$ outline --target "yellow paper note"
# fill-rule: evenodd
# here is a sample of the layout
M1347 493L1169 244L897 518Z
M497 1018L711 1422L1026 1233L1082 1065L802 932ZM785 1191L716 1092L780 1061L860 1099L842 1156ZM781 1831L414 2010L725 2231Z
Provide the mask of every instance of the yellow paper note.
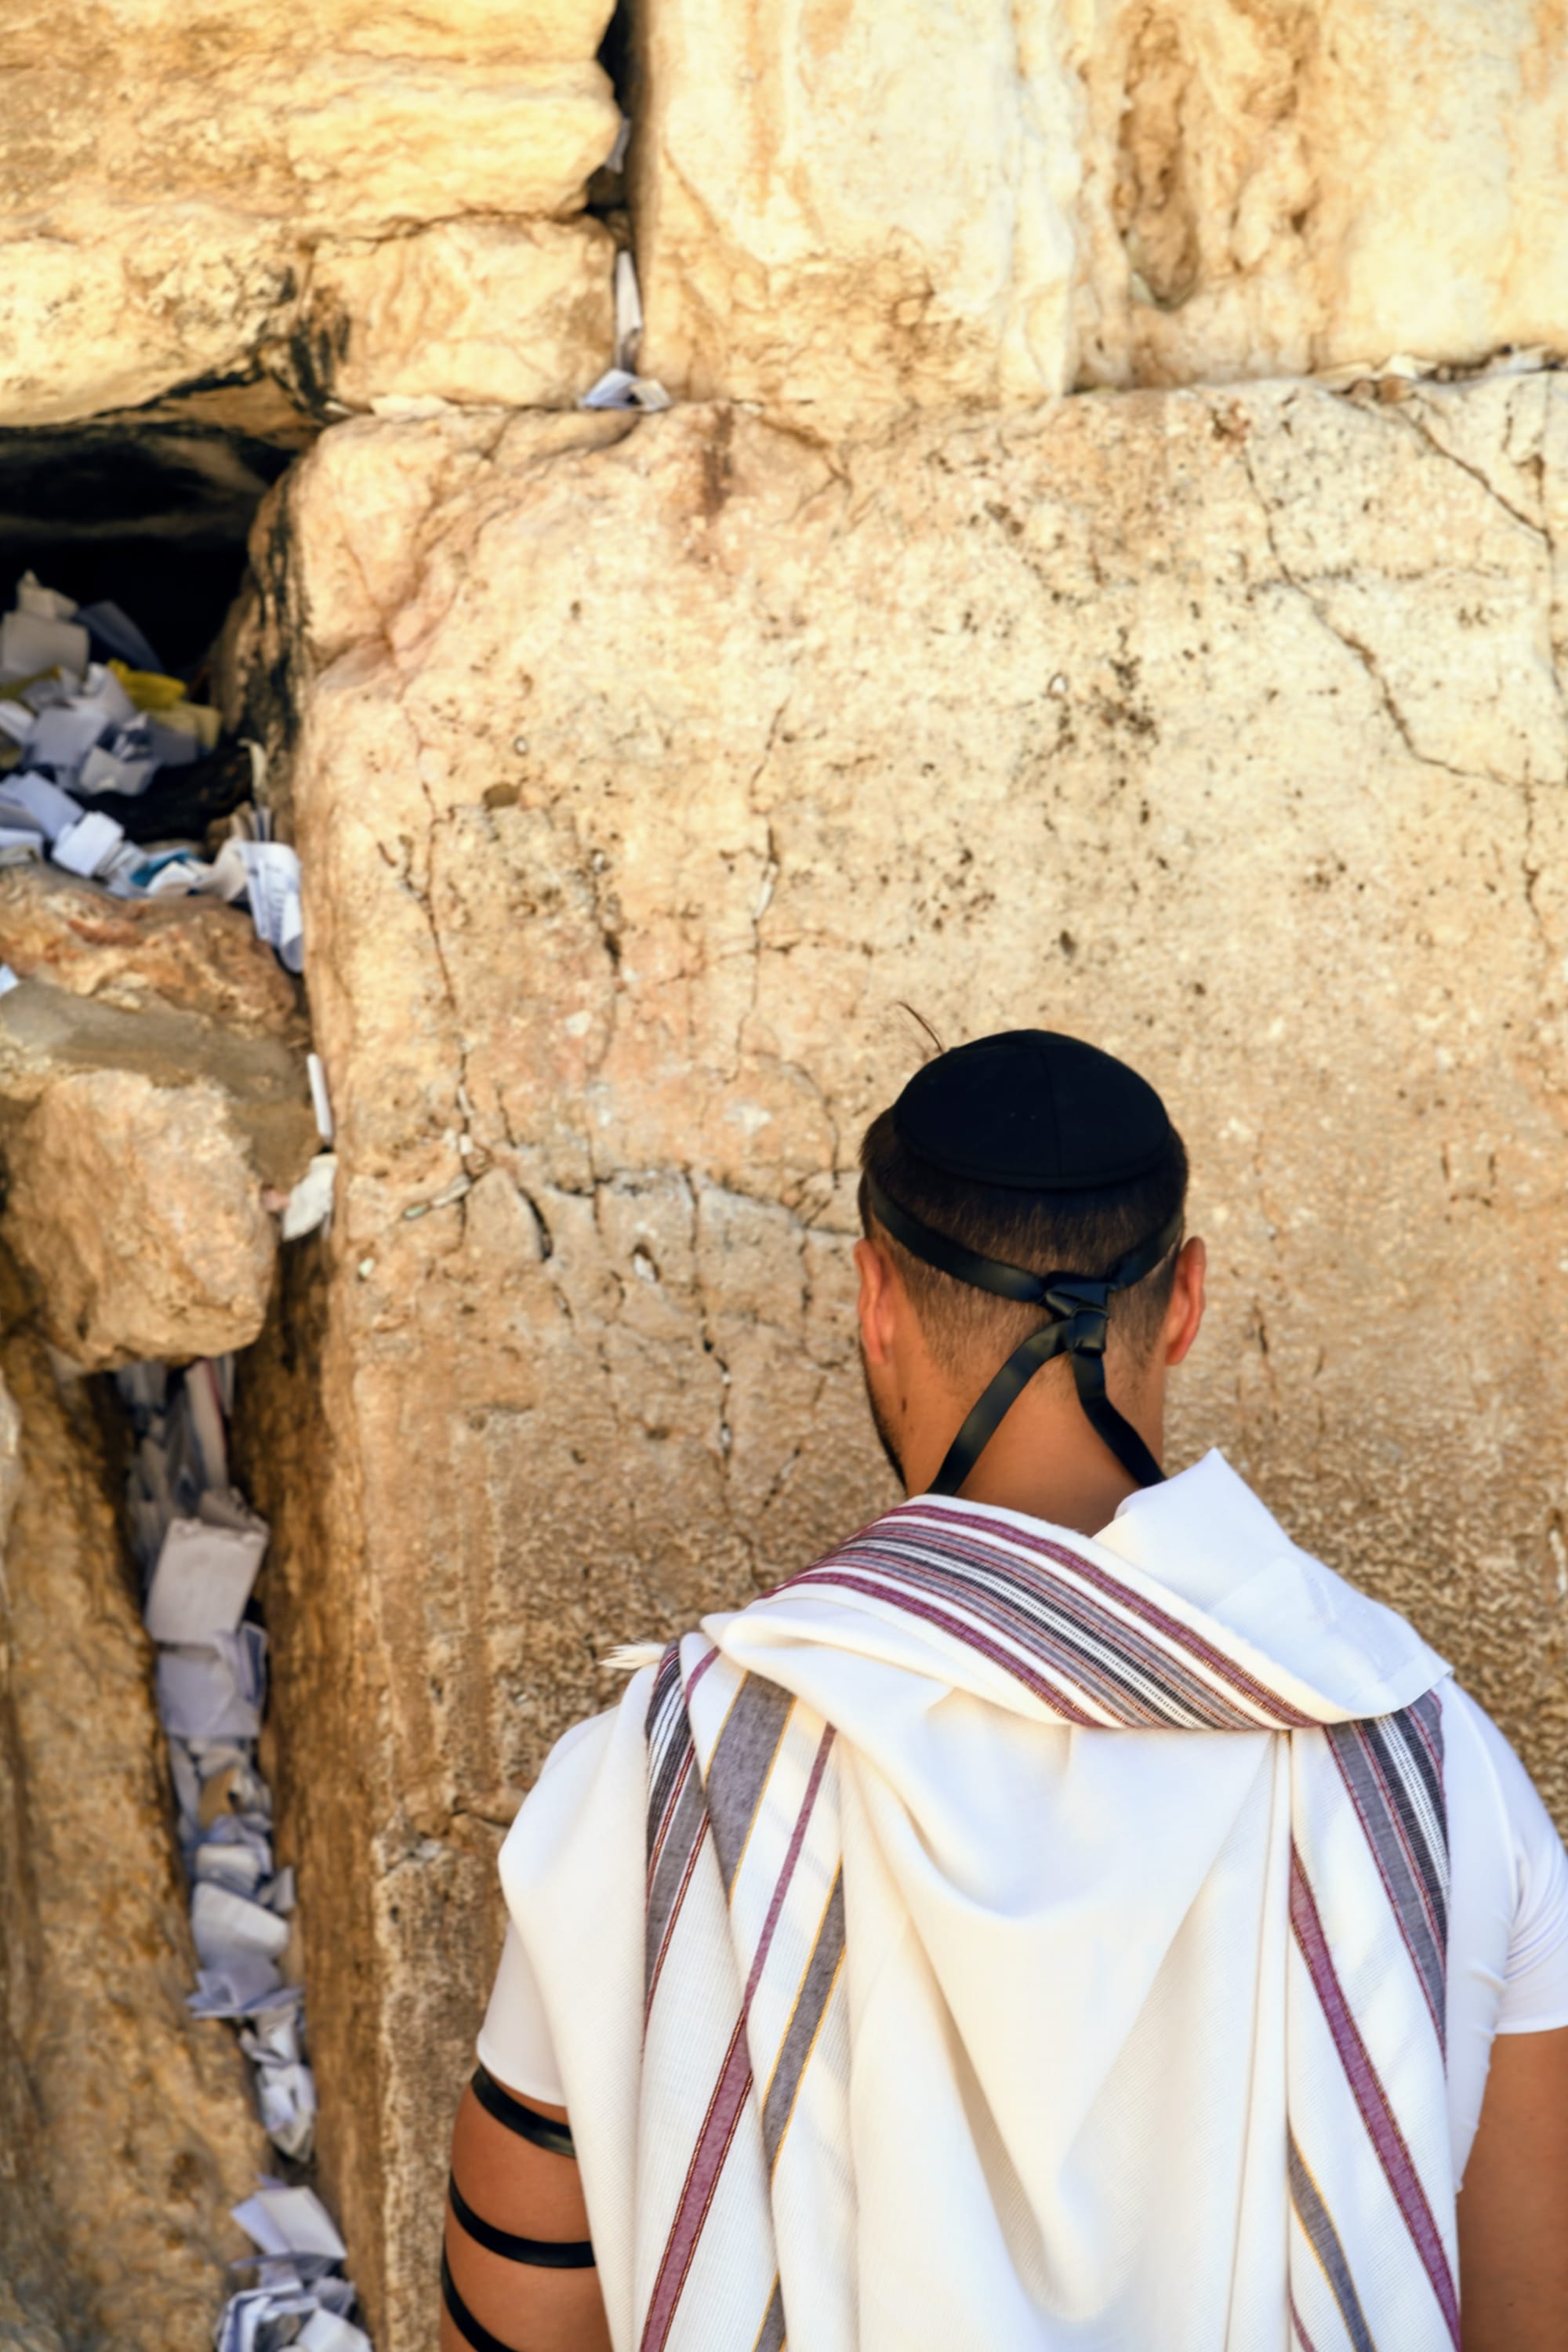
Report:
M171 711L186 698L186 688L183 682L158 673L135 671L119 658L112 658L107 666L140 710L161 713Z

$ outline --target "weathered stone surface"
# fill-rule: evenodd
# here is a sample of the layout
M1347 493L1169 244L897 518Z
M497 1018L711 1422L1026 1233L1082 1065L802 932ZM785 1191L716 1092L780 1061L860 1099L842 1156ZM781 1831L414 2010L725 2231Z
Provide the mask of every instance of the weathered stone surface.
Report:
M792 11L657 0L638 12L632 183L648 317L643 361L679 394L804 406L843 419L919 407L1027 402L1077 384L1214 382L1381 362L1395 353L1468 363L1507 343L1560 342L1568 248L1568 53L1545 0L984 0L900 12L868 0ZM177 383L266 361L312 394L566 405L607 360L599 241L553 236L614 142L617 109L596 62L606 0L546 0L536 9L257 5L141 0L133 12L27 0L0 26L0 415L42 425L150 400Z
M1505 342L1561 344L1568 246L1568 56L1556 12L1531 0L1362 0L1257 6L1252 0L1036 0L899 11L865 0L800 10L711 11L701 0L659 0L641 13L633 170L647 313L645 365L686 395L821 405L847 414L1034 397L1074 383L1178 383L1305 373L1407 353L1448 362L1479 360Z
M195 1969L166 1801L163 1744L151 1702L149 1654L127 1583L103 1455L84 1391L58 1391L13 1270L0 1261L0 1497L11 1520L0 1593L0 2343L19 2352L70 2352L100 2344L148 2352L207 2343L228 2283L224 2265L246 2248L226 2210L250 2187L267 2158L232 2036L219 2023L192 2021L184 2003Z
M304 10L272 0L243 8L227 0L142 0L130 11L84 0L48 8L27 0L0 25L0 116L6 160L0 179L0 408L7 424L47 423L149 400L184 380L238 369L268 339L289 337L303 263L317 243L395 235L409 226L469 215L553 215L573 211L616 135L618 115L595 54L608 11L604 0L553 0L513 13L491 6L367 8L352 0Z
M612 1641L659 1633L795 1565L889 1498L858 1391L848 1260L858 1134L921 1052L903 999L951 1039L1027 1019L1079 1029L1151 1070L1190 1139L1214 1265L1212 1320L1181 1395L1173 1458L1218 1441L1309 1545L1411 1613L1516 1737L1565 1819L1564 1583L1555 1441L1567 1402L1565 1162L1563 549L1568 542L1568 385L1541 375L1373 404L1290 387L1068 401L967 428L948 418L830 448L721 406L659 416L356 422L319 442L259 531L258 562L277 588L269 532L291 551L286 604L255 614L246 641L263 669L291 646L300 725L292 797L308 894L313 1009L340 1123L340 1204L329 1241L305 1246L245 1405L253 1480L279 1530L270 1592L285 1811L300 1857L326 2165L386 2352L427 2352L444 2134L496 1947L495 1841L554 1732L612 1689L594 1664Z
M287 1010L285 1035L277 1034L278 1001L202 922L183 940L158 923L95 942L37 913L34 931L78 982L100 982L102 993L82 994L32 978L0 997L0 1151L6 1170L5 1238L37 1284L39 1314L50 1339L80 1365L99 1370L150 1357L182 1361L249 1345L267 1314L278 1245L276 1221L263 1201L297 1182L318 1145L296 1013ZM159 1005L159 988L139 983L135 958L144 946L148 979L191 1001L205 996L240 1010L247 1027ZM275 1034L246 1034L267 1020Z
M325 248L312 270L303 314L315 377L338 401L362 408L381 396L437 397L458 404L568 407L611 362L614 336L613 297L614 240L596 222L467 220L442 224L405 237Z
M145 1360L218 1355L250 1343L265 1320L277 1255L277 1223L264 1207L244 1134L226 1093L207 1082L165 1086L139 1072L105 1069L59 1077L7 1138L8 1188L3 1224L7 1242L37 1278L47 1336L79 1363L96 1369Z
M1081 97L1054 5L952 0L902 14L874 0L848 0L806 11L756 7L715 13L697 0L661 0L637 16L639 62L630 164L647 322L642 364L681 395L828 404L852 410L1035 399L1070 384Z
M247 1035L193 1012L131 1011L33 980L0 996L0 1117L36 1106L57 1082L87 1072L130 1072L170 1091L187 1085L205 1085L226 1094L263 1184L283 1190L297 1181L316 1147L315 1124L302 1056L276 1037Z
M1306 0L1261 8L1236 0L1121 0L1101 17L1088 50L1077 366L1080 382L1166 383L1301 373L1410 354L1430 361L1475 362L1508 343L1562 345L1568 248L1568 46L1552 0L1358 0L1349 7Z
M45 866L26 866L0 871L0 958L22 978L46 980L59 989L128 1011L165 1009L200 1013L246 1035L273 1036L302 1047L308 1035L297 990L245 912L211 898L121 899Z

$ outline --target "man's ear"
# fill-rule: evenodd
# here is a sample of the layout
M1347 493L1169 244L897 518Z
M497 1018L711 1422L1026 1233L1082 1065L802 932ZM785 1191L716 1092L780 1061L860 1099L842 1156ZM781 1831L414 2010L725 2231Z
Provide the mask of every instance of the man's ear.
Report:
M865 1237L855 1244L854 1256L859 1276L858 1313L863 1351L868 1361L879 1366L889 1362L897 1315L896 1303L897 1280L885 1250L875 1241Z
M1163 1335L1164 1363L1171 1368L1181 1363L1192 1348L1202 1324L1205 1305L1206 1247L1202 1238L1189 1237L1178 1254Z

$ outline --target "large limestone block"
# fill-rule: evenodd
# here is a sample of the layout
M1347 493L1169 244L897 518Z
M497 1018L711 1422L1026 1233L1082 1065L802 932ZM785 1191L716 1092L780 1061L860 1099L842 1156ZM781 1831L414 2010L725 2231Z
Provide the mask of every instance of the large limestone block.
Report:
M323 248L312 271L304 312L312 375L334 398L352 407L368 407L377 397L440 398L456 404L569 407L609 362L614 343L614 239L595 222L448 221L409 236Z
M285 1035L248 1034L200 1012L158 1003L158 982L192 995L209 975L232 1000L234 972L178 951L165 926L147 926L139 943L128 926L92 956L83 937L48 941L70 978L100 982L101 994L26 979L0 999L0 1150L7 1174L3 1224L7 1244L36 1282L41 1323L52 1342L80 1365L100 1370L153 1357L183 1361L249 1345L267 1317L278 1251L278 1225L268 1206L301 1177L318 1144L297 1014L289 1013ZM148 950L139 1007L135 969L137 944Z
M647 318L643 365L683 395L828 404L852 409L1036 399L1069 383L1081 100L1052 0L942 0L904 12L879 0L836 0L826 6L713 10L698 0L659 0L637 16L639 56L631 169Z
M324 436L259 526L256 558L276 597L250 638L262 671L289 644L300 736L292 788L312 941L312 1006L339 1119L342 1184L331 1238L302 1252L246 1408L261 1497L279 1531L270 1597L287 1815L300 1853L326 2162L387 2352L427 2352L444 2135L496 1947L495 1843L553 1735L616 1687L595 1665L613 1641L662 1633L795 1566L889 1498L862 1402L851 1317L856 1145L922 1050L905 1000L950 1040L1029 1020L1085 1033L1151 1071L1190 1139L1214 1267L1210 1326L1181 1387L1172 1459L1218 1441L1308 1545L1413 1616L1512 1731L1568 1820L1558 1437L1567 1402L1563 546L1568 545L1568 387L1544 375L1372 404L1289 387L1063 402L970 427L936 420L831 448L721 406L658 416L351 424Z
M243 1135L226 1093L208 1083L163 1086L140 1072L106 1069L68 1075L50 1086L7 1140L9 1182L4 1222L6 1238L37 1281L48 1336L78 1362L96 1368L156 1359L214 1356L249 1343L262 1327L271 1289L278 1246L277 1223L264 1206Z
M1477 362L1506 343L1563 347L1568 263L1568 47L1557 9L1529 0L1299 0L1260 9L1244 0L1121 0L1100 11L1083 74L1088 113L1078 362L1081 382L1168 383L1285 374L1375 362L1402 352L1434 362Z
M295 300L310 251L321 243L380 237L467 215L554 215L579 208L586 179L609 152L620 118L595 55L608 11L605 0L548 0L514 13L488 5L375 10L344 0L303 11L274 0L245 8L229 0L140 0L132 10L72 0L66 6L7 8L0 40L0 422L42 424L147 401L184 379L234 371L299 329Z
M131 1596L101 1442L84 1391L58 1389L13 1268L0 1262L0 1494L9 1523L0 1615L0 2344L31 2352L102 2345L145 2352L206 2344L229 2284L225 2266L247 2248L226 2213L268 2159L229 2029L191 2020L184 2002L195 1971L166 1794L164 1746L152 1702L150 1654Z
M1505 342L1562 344L1568 265L1568 52L1555 12L1526 0L950 0L901 11L878 0L716 13L701 0L658 0L641 13L632 166L647 314L644 364L676 390L857 414L1034 397L1072 383L1176 383L1306 373L1410 353L1436 362L1478 361Z

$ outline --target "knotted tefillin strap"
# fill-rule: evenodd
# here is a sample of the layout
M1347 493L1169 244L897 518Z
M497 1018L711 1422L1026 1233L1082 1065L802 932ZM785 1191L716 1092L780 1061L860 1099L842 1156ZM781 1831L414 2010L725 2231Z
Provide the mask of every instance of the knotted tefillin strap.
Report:
M1123 1256L1106 1277L1090 1277L1058 1273L1045 1276L975 1253L907 1213L868 1174L868 1202L879 1223L910 1255L963 1283L1024 1304L1048 1307L1052 1318L1024 1340L993 1379L963 1423L928 1492L955 1496L1009 1409L1040 1367L1062 1352L1068 1356L1081 1408L1103 1442L1141 1487L1163 1482L1163 1473L1138 1433L1112 1405L1107 1393L1104 1363L1110 1298L1152 1273L1181 1238L1184 1216L1178 1210L1161 1229Z

